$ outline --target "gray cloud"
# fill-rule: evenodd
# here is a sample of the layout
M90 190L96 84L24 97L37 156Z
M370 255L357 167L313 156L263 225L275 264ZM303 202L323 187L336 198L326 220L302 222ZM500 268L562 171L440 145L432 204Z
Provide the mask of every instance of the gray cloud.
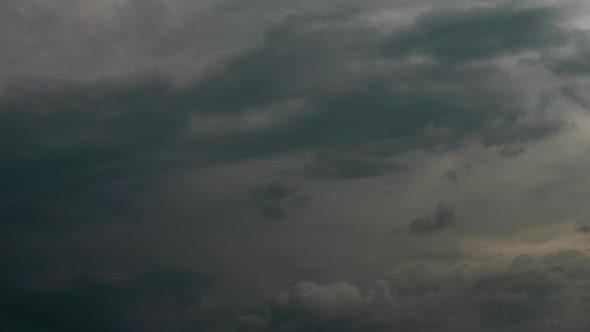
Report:
M273 317L286 317L283 319L297 319L300 315L303 319L322 320L346 320L355 317L359 312L364 299L358 288L345 282L341 282L323 286L319 286L312 282L306 282L295 285L291 288L289 292L279 294L272 300L272 313Z
M588 61L588 56L590 52L590 41L585 33L581 32L573 35L574 40L571 46L571 50L565 54L548 54L543 58L544 62L551 70L560 75L570 78L583 77L588 75L590 68L590 64Z
M304 207L310 198L304 194L298 192L299 190L285 183L278 181L272 181L263 186L256 194L257 199L261 205L261 211L262 215L271 218L277 218L279 219L285 217L286 209L293 208Z
M220 69L199 80L176 88L161 80L140 77L127 83L109 82L53 88L41 84L24 90L13 89L2 97L2 127L7 139L1 147L4 174L10 174L11 184L3 190L11 197L27 192L19 204L27 201L39 205L38 195L57 197L74 191L69 186L93 187L96 182L112 181L133 176L158 174L180 168L191 168L308 148L345 148L352 152L366 150L373 154L394 154L414 148L458 147L465 138L476 137L486 144L497 144L543 138L558 131L564 125L557 119L538 117L535 123L525 119L528 110L518 88L507 83L501 68L491 64L476 65L451 65L444 62L413 64L401 59L391 59L388 66L379 66L379 41L402 34L406 40L418 41L424 38L394 31L389 37L369 27L352 25L348 15L323 18L294 18L271 29L261 46L234 56ZM481 9L446 15L442 21L465 27L451 31L478 31L495 23L524 21L524 28L516 24L517 40L497 44L507 52L517 52L512 46L523 36L533 35L520 48L536 49L543 39L551 46L552 28L557 16L555 9ZM388 164L366 156L354 161L345 158L332 168L318 167L323 176L352 177L384 173ZM216 136L206 135L190 126L195 123L214 126L229 121ZM268 117L286 107L291 107L286 114L294 114L292 119L274 120ZM254 121L249 130L231 130L235 121ZM422 23L440 20L426 17L418 20L412 30L420 31ZM437 128L450 134L434 137L430 128ZM48 189L51 195L43 194L32 186ZM19 207L6 207L17 215ZM348 67L361 65L360 69L353 72ZM432 31L439 31L438 25L433 23ZM491 22L481 24L480 16ZM453 38L461 39L463 32Z
M241 332L260 332L265 331L267 327L267 323L260 317L255 315L245 315L238 317L237 330Z
M514 259L506 270L487 260L475 269L477 257L458 267L452 262L467 255L462 246L473 228L493 229L490 218L526 220L519 227L545 227L531 211L526 219L481 192L498 191L504 181L516 187L543 178L553 165L546 161L514 164L525 176L493 173L493 161L469 180L483 187L440 181L440 173L462 163L468 147L497 152L508 165L536 155L535 145L566 135L568 113L559 105L564 97L584 105L583 84L560 81L583 72L584 31L566 28L570 18L559 7L500 5L496 2L477 7L458 1L366 1L361 4L347 0L340 11L331 0L277 4L272 1L156 1L110 0L90 5L78 0L54 4L25 0L18 2L0 0L0 44L7 54L1 56L0 119L0 253L0 326L17 331L228 331L237 326L244 331L448 331L543 330L544 317L561 318L564 330L586 327L588 256L576 251ZM426 235L451 227L456 221L454 208L441 203L433 213L405 224L411 217L427 214L420 206L444 200L461 201L473 223L461 223L447 236L385 238L388 231L401 226L413 235ZM471 174L470 166L446 172L446 178L456 180ZM555 220L577 213L566 204L554 210ZM258 220L287 218L297 210L297 223L265 223ZM507 186L524 211L529 203L513 186ZM265 307L265 299L294 283ZM573 55L555 56L573 44ZM411 17L400 26L397 19L401 14ZM583 223L577 223L577 232L587 232ZM503 211L479 219L487 211Z
M564 75L581 76L587 76L590 72L590 63L588 59L590 52L586 51L578 52L573 55L552 64L553 70L560 74Z
M197 306L206 289L210 286L210 281L200 275L187 271L179 271L175 268L156 268L132 276L118 275L100 277L96 275L76 276L62 285L50 288L37 286L20 282L2 286L3 297L0 301L0 322L5 329L18 331L99 331L110 330L115 331L132 330L157 331L163 328L169 328L171 323L178 328L187 323L181 320L187 320L186 311ZM197 319L189 323L196 327L200 324ZM166 316L173 317L172 321L167 321Z
M436 209L434 213L423 217L418 218L412 221L408 226L408 232L416 234L426 234L430 233L447 228L456 221L454 209L452 205L443 204L439 204Z
M502 147L501 147L498 152L498 156L503 157L516 157L521 155L525 153L526 149L520 146L516 145L507 145Z
M582 233L590 233L590 219L588 218L583 218L585 219L578 220L575 227L576 231Z
M333 153L320 155L316 159L305 171L308 176L312 178L352 179L378 176L393 172L400 172L406 169L402 166L398 165L384 158L356 155L344 155Z
M478 309L480 322L484 325L498 326L515 325L531 320L541 318L555 310L555 303L551 303L551 298L563 285L561 280L557 277L541 272L530 271L513 274L508 274L490 278L483 278L474 285L475 292L482 295Z
M452 181L456 182L466 177L470 176L473 172L473 170L474 166L469 163L465 163L462 167L454 169L447 171L444 173L444 177L449 180Z
M483 59L496 56L517 54L524 51L541 50L566 44L570 34L558 25L561 20L559 8L544 7L520 8L515 5L502 5L489 7L477 7L473 9L436 12L421 15L417 18L414 26L405 33L392 36L391 40L386 43L385 53L395 55L408 55L417 54L431 56L453 62L458 62Z
M586 302L587 282L579 283L575 281L588 275L589 257L577 251L561 251L535 257L521 256L514 258L509 268L496 266L493 270L478 267L472 263L460 262L425 263L418 265L400 266L387 282L381 281L363 297L355 286L344 283L320 286L310 282L303 283L286 292L278 294L271 303L269 331L322 331L385 331L393 329L419 331L454 331L458 330L483 331L527 330L533 328L540 331L550 331L556 327L581 331L590 324L582 311L571 310ZM560 262L563 271L557 274L552 266ZM383 296L374 297L377 288ZM340 296L342 300L332 301ZM397 291L392 294L390 288ZM412 293L404 290L413 289Z

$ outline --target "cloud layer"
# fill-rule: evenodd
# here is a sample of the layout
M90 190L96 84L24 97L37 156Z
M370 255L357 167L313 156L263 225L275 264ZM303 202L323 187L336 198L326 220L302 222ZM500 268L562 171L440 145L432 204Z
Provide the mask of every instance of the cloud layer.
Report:
M0 132L0 294L0 327L17 331L484 331L586 331L590 324L585 314L590 304L587 209L590 126L588 91L589 7L580 2L430 1L256 1L112 0L93 3L71 0L50 3L0 0Z

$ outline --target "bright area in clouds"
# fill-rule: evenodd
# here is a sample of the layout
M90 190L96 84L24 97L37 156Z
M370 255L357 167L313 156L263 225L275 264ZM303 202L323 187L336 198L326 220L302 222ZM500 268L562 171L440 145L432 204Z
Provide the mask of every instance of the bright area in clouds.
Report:
M10 331L280 331L284 332L319 331L587 331L590 327L590 180L587 176L590 159L590 41L588 4L575 1L306 1L65 0L59 1L0 1L0 213L0 329Z

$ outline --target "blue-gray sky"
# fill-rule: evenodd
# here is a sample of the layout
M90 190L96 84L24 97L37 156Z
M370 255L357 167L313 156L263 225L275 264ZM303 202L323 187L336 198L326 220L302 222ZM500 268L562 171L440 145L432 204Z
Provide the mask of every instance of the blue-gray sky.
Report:
M347 331L351 332L510 331L589 331L590 319L590 235L589 231L590 101L590 8L584 1L350 0L279 1L275 0L152 0L58 1L0 0L0 329L8 331L151 331L258 332Z

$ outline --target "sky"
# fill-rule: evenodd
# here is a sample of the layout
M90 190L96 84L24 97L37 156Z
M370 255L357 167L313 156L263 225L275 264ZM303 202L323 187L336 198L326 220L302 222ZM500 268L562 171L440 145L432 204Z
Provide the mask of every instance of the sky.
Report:
M585 93L590 87L590 5L583 0L488 1L468 0L100 0L0 0L0 326L0 330L20 332L118 331L241 332L405 332L588 331L590 327L590 177L590 97Z

